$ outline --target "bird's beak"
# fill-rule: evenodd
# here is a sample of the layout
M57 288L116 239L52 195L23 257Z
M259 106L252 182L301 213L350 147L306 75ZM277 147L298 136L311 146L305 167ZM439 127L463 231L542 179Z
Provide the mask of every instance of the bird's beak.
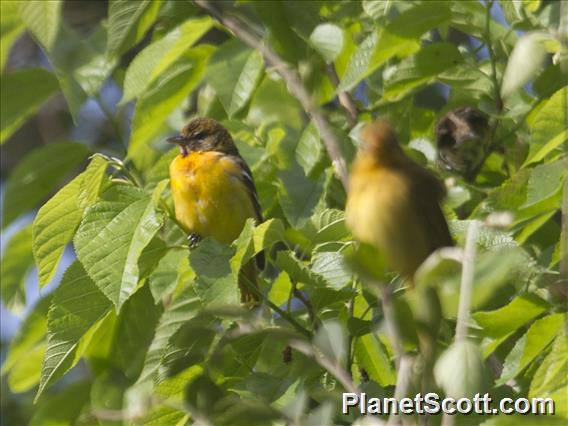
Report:
M182 145L186 145L188 144L190 140L182 135L178 135L171 137L167 138L167 142L177 144L181 146Z

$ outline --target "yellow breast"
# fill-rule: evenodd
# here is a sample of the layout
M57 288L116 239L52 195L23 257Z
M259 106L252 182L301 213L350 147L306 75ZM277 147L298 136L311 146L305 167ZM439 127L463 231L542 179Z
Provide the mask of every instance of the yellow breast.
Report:
M256 215L249 191L241 179L241 170L238 164L229 157L217 152L193 152L186 156L178 155L172 162L170 166L170 176L171 186L177 220L191 233L195 233L202 237L212 237L223 243L230 243L238 237L247 219Z
M423 212L418 211L413 201L410 183L406 175L387 168L378 168L373 170L368 169L361 173L352 173L349 195L346 210L346 221L355 238L361 241L375 246L381 250L391 268L407 276L412 276L415 270L429 253L424 233L421 227L419 217Z

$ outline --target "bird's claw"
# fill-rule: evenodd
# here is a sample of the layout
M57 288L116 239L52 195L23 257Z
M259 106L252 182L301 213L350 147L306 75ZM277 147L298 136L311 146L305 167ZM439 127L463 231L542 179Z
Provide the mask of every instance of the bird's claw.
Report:
M191 233L187 238L189 245L190 249L195 248L201 240L202 238L199 234L195 233Z

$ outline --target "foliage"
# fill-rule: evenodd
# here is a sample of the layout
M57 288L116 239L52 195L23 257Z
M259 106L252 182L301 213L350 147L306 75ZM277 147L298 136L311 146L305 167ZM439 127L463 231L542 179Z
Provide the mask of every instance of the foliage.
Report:
M41 288L55 280L55 289L31 308L10 345L1 372L11 394L2 398L3 416L10 397L24 406L34 399L33 409L21 413L33 424L232 424L351 424L359 414L340 415L341 395L350 385L379 397L395 393L397 342L417 364L408 394L434 392L458 397L488 390L493 397L554 397L558 422L568 421L568 385L566 381L566 222L566 172L568 43L560 28L562 1L496 2L374 2L220 2L215 5L239 17L248 31L262 30L264 41L295 71L341 142L341 152L350 164L357 147L357 130L377 114L392 121L408 154L446 179L450 195L444 207L458 247L463 246L468 225L479 224L470 316L466 341L455 340L462 263L461 248L434 253L417 272L416 288L397 291L391 296L402 343L394 341L385 311L386 286L400 288L400 281L384 270L380 252L354 243L344 223L345 191L335 173L317 123L310 120L276 67L266 67L261 51L248 46L196 4L168 0L135 2L110 0L107 18L82 35L64 20L63 2L2 2L2 41L1 140L8 147L12 135L60 89L75 120L79 120L82 105L91 98L101 102L101 89L110 81L123 93L117 111L108 116L120 142L127 109L134 107L126 152L111 142L101 150L77 140L64 140L32 150L7 176L2 207L3 229L31 210L36 217L8 240L2 254L1 296L4 306L17 311L26 301L25 281L35 262ZM184 234L173 218L167 168L176 151L163 141L193 115L214 117L229 129L254 175L266 222L255 227L251 221L230 247L207 238L189 252ZM466 104L489 115L489 144L482 167L471 182L436 167L434 125L449 110ZM261 278L262 307L252 311L240 305L236 281L240 267L262 250L269 263ZM49 61L46 67L10 70L7 51L27 31ZM61 277L56 273L64 251L71 244L77 257ZM457 416L456 425L489 420ZM355 123L345 105L346 98L356 106ZM491 418L491 424L509 424L500 416ZM428 424L438 424L442 416L432 416Z

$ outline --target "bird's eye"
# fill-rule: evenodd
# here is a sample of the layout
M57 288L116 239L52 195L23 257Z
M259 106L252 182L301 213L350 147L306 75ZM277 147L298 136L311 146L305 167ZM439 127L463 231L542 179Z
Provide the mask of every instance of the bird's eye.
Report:
M202 139L205 135L206 134L202 131L195 133L193 137L193 139Z

